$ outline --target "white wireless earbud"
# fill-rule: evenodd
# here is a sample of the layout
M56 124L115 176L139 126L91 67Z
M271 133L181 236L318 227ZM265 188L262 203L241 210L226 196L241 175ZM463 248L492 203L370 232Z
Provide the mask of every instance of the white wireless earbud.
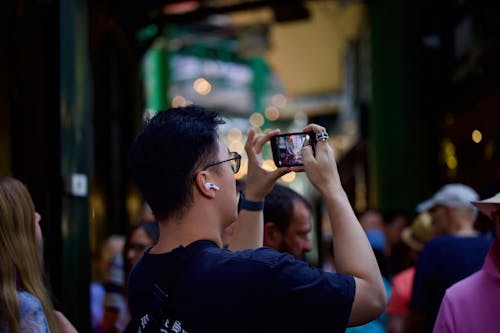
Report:
M220 190L220 188L216 185L212 183L208 182L209 183L205 183L205 186L207 190Z

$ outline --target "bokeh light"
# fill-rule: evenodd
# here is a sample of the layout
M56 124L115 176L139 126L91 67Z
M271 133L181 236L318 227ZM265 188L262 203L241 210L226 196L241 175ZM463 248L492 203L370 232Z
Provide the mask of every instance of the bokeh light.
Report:
M266 118L271 121L275 121L279 119L280 113L278 108L274 106L270 106L266 108L265 113Z
M227 134L227 137L230 142L234 142L241 141L243 137L243 135L240 129L236 128L233 128L229 130Z
M447 166L450 170L454 170L456 169L458 164L457 160L455 156L447 156L445 160Z
M486 159L488 160L492 159L495 153L495 145L493 141L488 141L486 145L485 144L485 149L484 151Z
M234 141L229 144L229 150L232 151L237 152L241 154L243 153L244 149L244 144L240 141Z
M287 183L290 183L294 181L296 177L296 173L292 171L292 172L286 174L281 177L282 180Z
M277 94L272 97L271 101L273 105L278 107L283 108L286 106L287 102L287 101L286 97L282 94Z
M255 112L249 117L249 121L252 126L255 127L260 128L264 123L264 117L259 113Z
M186 99L182 96L174 96L172 99L171 103L172 107L176 108L177 107L182 107L186 105Z
M247 173L248 169L248 160L246 159L242 159L239 171L235 174L235 178L238 180L242 179Z
M456 157L456 150L455 146L452 141L448 139L444 139L442 145L443 155L443 159L449 170L456 170L456 169L458 165L458 161Z
M472 132L472 140L476 143L480 143L482 140L482 133L478 130L477 129Z
M196 79L193 85L193 89L199 94L202 95L206 95L210 93L212 88L211 84L204 78L199 78L197 79Z
M268 171L272 171L276 170L276 167L273 161L273 160L268 159L263 161L262 166L263 169Z

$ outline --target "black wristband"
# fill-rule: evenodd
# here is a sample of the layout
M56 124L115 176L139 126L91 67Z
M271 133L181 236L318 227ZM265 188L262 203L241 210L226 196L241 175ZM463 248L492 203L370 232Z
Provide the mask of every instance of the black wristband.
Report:
M264 205L265 201L249 201L245 199L243 192L240 192L239 204L238 205L239 210L243 209L249 211L261 211L264 209Z

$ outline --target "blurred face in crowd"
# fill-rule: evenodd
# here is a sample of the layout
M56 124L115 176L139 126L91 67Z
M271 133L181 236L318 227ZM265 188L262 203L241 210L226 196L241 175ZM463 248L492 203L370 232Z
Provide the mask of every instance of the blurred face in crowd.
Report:
M403 216L396 216L386 228L387 240L388 241L390 245L395 245L400 243L401 241L401 234L406 226L407 224L406 218Z
M148 248L154 245L153 241L142 228L139 227L134 230L130 236L129 242L127 248L126 256L131 268L139 260Z
M429 210L432 220L434 226L435 232L437 236L449 234L449 227L450 223L449 219L448 208L442 205L436 205Z
M371 211L367 211L360 216L359 221L362 227L365 231L370 230L376 229L377 230L384 230L384 221L382 216L379 212L369 210Z
M309 209L302 201L294 200L293 213L289 226L284 233L277 231L278 235L275 247L274 248L281 252L286 252L292 254L297 259L303 258L304 254L312 250L311 242L309 238L309 234L311 230L311 214Z

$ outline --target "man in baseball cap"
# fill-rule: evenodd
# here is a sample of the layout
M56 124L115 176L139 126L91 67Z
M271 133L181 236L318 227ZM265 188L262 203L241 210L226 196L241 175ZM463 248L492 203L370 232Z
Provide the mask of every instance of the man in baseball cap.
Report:
M473 201L472 204L493 221L495 225L496 235L496 240L490 248L483 265L482 269L469 277L458 282L449 288L446 292L441 305L433 332L497 332L500 322L498 315L498 309L500 309L500 286L498 283L500 276L500 192L498 194L488 199L480 201Z
M419 212L426 211L430 213L436 236L425 245L417 263L414 286L408 319L408 326L416 329L411 331L423 331L415 328L422 327L424 332L432 332L441 301L447 288L456 282L472 274L480 269L491 243L491 237L479 234L474 228L474 222L477 216L477 209L470 202L479 200L479 195L469 186L462 184L455 183L443 186L434 195L417 206Z
M479 200L479 195L470 187L466 185L457 183L445 185L440 189L429 199L421 203L417 207L417 211L422 212L426 211L430 212L435 229L436 235L455 234L463 234L476 235L473 225L477 215L477 209L472 205L471 201L475 201Z

